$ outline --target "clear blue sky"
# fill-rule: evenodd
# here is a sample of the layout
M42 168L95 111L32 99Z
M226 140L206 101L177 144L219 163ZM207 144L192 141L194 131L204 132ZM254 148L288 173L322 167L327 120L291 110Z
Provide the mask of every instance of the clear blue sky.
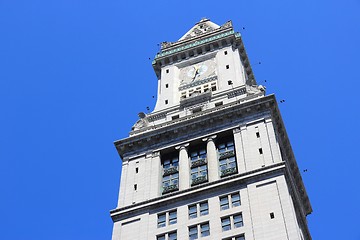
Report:
M0 233L0 239L26 239L31 240L54 239L111 239L112 224L108 211L116 206L120 175L121 162L113 145L114 140L126 137L139 112L154 107L156 91L156 78L150 62L158 50L157 44L163 41L175 41L204 16L219 24L232 20L236 29L241 32L258 83L267 85L268 93L276 93L278 99L285 99L285 103L280 104L282 114L300 169L309 169L302 174L314 211L308 218L310 230L314 239L360 239L359 219L360 213L359 160L359 112L360 4L360 0L246 1L239 0L219 1L187 1L55 0L0 0Z

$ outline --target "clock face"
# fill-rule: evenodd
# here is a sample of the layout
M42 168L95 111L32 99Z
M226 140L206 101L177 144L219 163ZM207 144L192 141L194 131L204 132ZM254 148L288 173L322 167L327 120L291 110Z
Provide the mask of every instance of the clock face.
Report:
M180 84L182 85L194 82L206 78L215 74L216 65L214 59L212 59L201 62L185 67L180 70Z

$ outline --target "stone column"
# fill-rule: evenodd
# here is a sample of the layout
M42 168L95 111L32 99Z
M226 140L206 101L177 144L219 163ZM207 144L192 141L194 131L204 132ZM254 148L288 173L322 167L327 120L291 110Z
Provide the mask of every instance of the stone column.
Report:
M216 137L216 135L214 135L207 138L205 138L202 140L207 142L207 154L208 170L208 174L209 182L218 180L219 178L219 168L217 154L216 146L215 145L214 140Z
M179 190L182 190L187 189L191 186L189 185L190 179L190 174L189 159L188 155L187 148L189 145L189 143L188 143L175 147L178 151L179 149Z

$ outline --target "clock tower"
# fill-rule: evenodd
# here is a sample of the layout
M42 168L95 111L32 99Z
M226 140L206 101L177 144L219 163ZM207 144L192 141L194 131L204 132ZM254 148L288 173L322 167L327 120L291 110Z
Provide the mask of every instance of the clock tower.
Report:
M234 31L231 20L220 26L204 18L176 42L163 42L152 64L158 80L158 89L156 106L151 114L139 113L139 119L134 125L128 137L114 142L122 161L121 182L117 207L110 212L114 224L112 240L125 240L148 239L155 240L196 239L250 240L255 239L292 239L296 240L311 239L307 224L306 217L312 210L279 110L275 96L265 94L265 87L257 84L240 34Z

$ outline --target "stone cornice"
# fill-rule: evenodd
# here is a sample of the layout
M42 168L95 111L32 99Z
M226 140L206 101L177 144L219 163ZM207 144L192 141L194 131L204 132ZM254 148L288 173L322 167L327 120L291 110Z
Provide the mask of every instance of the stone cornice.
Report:
M209 36L212 35L216 34L220 32L231 30L233 29L232 23L233 22L229 21L227 22L218 28L212 30L207 32L204 32L193 37L189 38L182 39L175 42L163 42L161 45L161 50L167 50L171 49L180 45L186 44L190 42L196 41L198 39L202 38L207 35Z
M253 100L245 102L242 101L243 99L209 109L181 118L161 124L149 127L148 130L136 135L117 141L114 143L117 148L119 153L122 158L135 153L144 151L148 147L154 148L154 141L160 146L163 144L168 144L170 138L178 140L182 136L185 138L193 134L197 131L204 132L204 124L208 127L209 131L213 131L214 128L220 129L230 124L234 126L240 122L242 122L246 116L254 115L254 113L260 113L269 109L270 105L274 100L274 96L270 95L271 96L254 98ZM255 97L253 94L251 97Z
M200 36L199 38L193 39L192 38L192 42L182 45L184 46L179 46L176 48L166 51L161 52L156 55L155 60L159 58L174 54L192 48L205 44L212 42L217 41L220 39L225 38L227 37L235 34L234 30L230 30L225 32L214 35L213 36L209 35L208 37L204 38L206 36Z
M188 116L188 117L169 122L160 126L156 126L150 131L121 140L115 142L115 145L121 157L127 157L151 150L165 148L170 145L182 142L189 142L190 138L195 138L200 136L209 135L228 129L234 129L240 126L246 122L247 118L262 117L268 112L271 116L278 135L280 146L283 150L283 161L287 162L290 179L296 196L295 200L299 206L302 206L301 211L303 215L308 215L313 211L302 180L302 178L295 159L280 113L274 94L269 96L256 98L251 101L243 102L237 101Z

